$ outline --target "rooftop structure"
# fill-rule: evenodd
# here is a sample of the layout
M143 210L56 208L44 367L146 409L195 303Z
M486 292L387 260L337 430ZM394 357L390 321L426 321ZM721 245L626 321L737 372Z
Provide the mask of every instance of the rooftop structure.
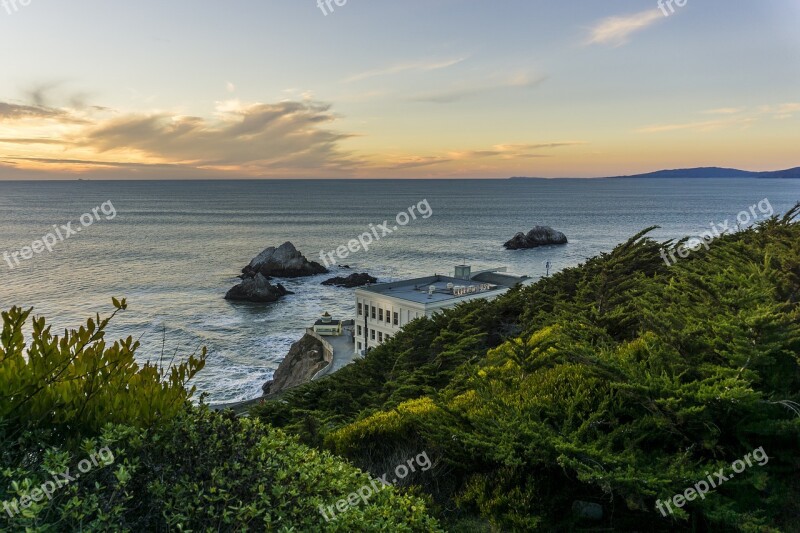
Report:
M526 280L528 276L517 276L505 273L505 267L472 273L469 265L460 265L455 268L454 276L438 275L367 286L356 290L356 352L362 352L379 345L389 339L406 324L423 316L429 316L444 309L454 307L460 303L477 299L493 299Z
M340 320L333 320L329 313L325 312L320 319L316 321L313 327L313 330L320 335L332 335L337 336L342 334L342 328L343 322Z

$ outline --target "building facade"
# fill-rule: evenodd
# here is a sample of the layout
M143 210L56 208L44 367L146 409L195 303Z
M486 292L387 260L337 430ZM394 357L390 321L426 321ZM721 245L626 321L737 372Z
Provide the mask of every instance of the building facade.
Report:
M524 276L516 276L504 273L505 268L482 271L472 275L470 266L465 265L456 266L454 276L435 275L426 277L373 285L356 289L355 294L356 305L355 336L356 353L361 354L385 342L396 334L404 326L416 319L428 316L467 301L478 299L493 299L528 278Z

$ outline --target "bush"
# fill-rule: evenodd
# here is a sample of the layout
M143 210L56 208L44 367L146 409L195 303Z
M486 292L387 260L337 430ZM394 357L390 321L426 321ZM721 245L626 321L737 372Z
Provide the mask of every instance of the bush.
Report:
M193 392L186 384L203 366L205 354L166 369L148 364L139 367L134 358L138 345L129 338L108 346L103 339L108 320L90 320L86 326L53 338L43 318L34 319L32 341L27 350L22 331L30 312L15 308L3 314L0 383L0 426L3 440L0 494L0 531L161 531L184 530L209 531L439 531L436 521L428 516L424 499L389 488L375 492L327 522L319 508L325 510L365 486L374 486L366 474L328 453L308 448L283 432L255 420L209 411L205 405L193 406L188 401ZM114 301L117 313L125 309L125 301Z

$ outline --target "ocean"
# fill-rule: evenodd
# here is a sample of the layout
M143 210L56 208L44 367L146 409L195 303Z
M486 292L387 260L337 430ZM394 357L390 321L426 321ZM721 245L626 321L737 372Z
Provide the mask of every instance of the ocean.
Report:
M116 318L107 335L109 340L130 335L141 341L140 361L178 354L178 359L208 347L208 364L194 382L210 403L256 398L294 341L326 310L336 317L354 317L353 290L322 286L321 281L336 275L367 271L383 281L452 272L455 265L465 262L475 270L503 266L536 279L544 275L547 260L556 272L612 248L648 226L659 225L650 235L663 240L699 234L727 220L735 228L737 215L744 211L761 219L766 205L782 215L800 199L800 180L734 179L607 179L599 180L374 180L118 182L106 181L0 182L0 252L11 259L0 258L0 310L22 305L47 318L55 331L76 327L95 314L110 314L112 297L127 298L130 308ZM393 232L344 260L353 270L333 268L331 274L282 282L296 294L270 305L231 303L222 299L244 266L263 249L290 241L311 260L321 262L320 251L333 251L385 221ZM569 245L520 251L505 251L503 241L536 225L548 225L568 235ZM68 224L75 233L26 259L9 255L50 233L68 233L59 226ZM431 215L411 217L406 225L397 225L397 215L427 200Z

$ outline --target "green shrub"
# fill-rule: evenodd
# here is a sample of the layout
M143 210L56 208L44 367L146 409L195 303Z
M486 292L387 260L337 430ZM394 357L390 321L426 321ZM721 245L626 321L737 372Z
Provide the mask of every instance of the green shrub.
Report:
M292 437L255 420L209 411L205 405L193 406L187 401L193 392L186 384L203 366L205 353L168 369L135 363L136 344L130 338L108 346L103 339L108 320L90 320L86 327L53 338L43 319L34 319L31 345L26 349L22 330L30 312L15 308L3 314L0 383L0 426L4 445L0 451L0 531L285 531L356 531L417 532L440 531L436 521L428 515L425 499L390 488L383 489L327 521L321 512L372 482L366 474L328 453L308 448ZM125 302L114 301L117 311L125 310Z
M115 313L101 321L99 315L77 330L66 331L62 337L53 335L42 317L32 319L32 336L29 346L24 340L24 327L32 311L15 308L2 313L3 327L0 337L0 438L15 434L23 427L27 429L43 428L53 431L57 439L73 437L96 431L108 423L123 423L139 427L147 427L168 420L181 411L194 390L186 388L188 383L205 365L205 349L199 358L192 356L183 363L165 368L148 363L142 366L135 361L134 354L139 345L130 337L108 346L105 340L105 328L118 311L126 310L126 302L114 299Z

